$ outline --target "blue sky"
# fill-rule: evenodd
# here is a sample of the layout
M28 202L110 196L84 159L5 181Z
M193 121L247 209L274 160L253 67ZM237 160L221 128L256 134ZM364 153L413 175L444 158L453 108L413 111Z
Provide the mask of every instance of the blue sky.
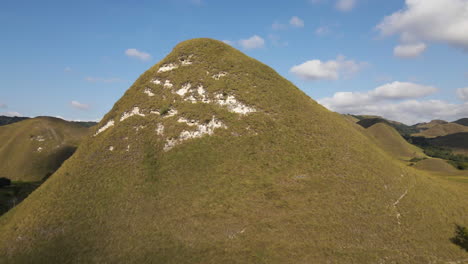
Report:
M251 56L271 66L310 96L332 110L345 113L376 114L408 123L426 121L436 118L451 120L468 116L468 7L468 0L394 0L390 1L360 0L234 1L196 0L124 1L115 0L46 1L2 0L0 6L0 114L34 116L43 115L58 116L71 120L99 120L143 72L166 56L179 41L199 37L207 37L223 40ZM442 3L452 8L437 8Z

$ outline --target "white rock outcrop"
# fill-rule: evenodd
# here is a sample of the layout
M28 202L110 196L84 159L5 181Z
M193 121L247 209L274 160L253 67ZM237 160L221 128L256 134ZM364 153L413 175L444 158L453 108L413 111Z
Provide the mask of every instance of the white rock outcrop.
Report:
M168 80L167 79L163 85L165 88L172 88L173 86L173 84Z
M151 97L154 96L156 95L150 90L152 89L146 88L144 91L144 93Z
M105 125L98 129L98 131L93 135L96 136L101 133L108 129L109 128L115 125L113 124L115 123L114 120L109 120L111 121L108 121Z
M179 95L183 97L190 89L191 88L191 84L189 83L185 83L187 84L182 85L181 89L180 89L177 91L175 92Z
M227 72L220 72L218 73L213 75L212 77L213 79L218 80L227 75Z
M132 116L133 116L137 115L142 116L144 117L145 115L141 113L140 114L140 110L139 107L135 107L130 111L126 112L125 111L122 115L120 119L120 121L123 121L128 118Z
M158 73L162 72L166 72L171 71L178 68L178 65L174 63L168 63L170 64L165 64L161 66L158 70Z
M245 115L249 113L256 112L256 108L250 107L237 100L233 95L229 95L225 96L222 94L217 94L215 95L216 101L215 101L218 105L225 106L226 106L229 111L232 112L240 114Z
M213 116L209 123L201 124L196 124L196 130L185 130L181 132L178 138L167 139L164 147L164 151L167 151L171 149L175 146L183 142L188 140L202 137L205 135L212 135L217 128L222 128L226 129L227 127L223 122L217 119Z

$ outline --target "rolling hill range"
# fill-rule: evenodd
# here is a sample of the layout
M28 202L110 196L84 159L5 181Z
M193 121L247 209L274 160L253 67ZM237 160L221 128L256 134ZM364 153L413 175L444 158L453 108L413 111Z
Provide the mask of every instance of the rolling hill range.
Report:
M367 128L366 131L376 143L379 146L393 156L399 159L406 160L410 160L413 158L420 158L425 157L423 150L407 142L394 128L387 124L382 122L379 122Z
M453 134L458 133L468 132L468 126L461 125L456 123L447 123L443 124L438 124L431 127L418 133L413 134L412 136L421 137L431 138Z
M0 116L0 126L2 126L18 122L24 120L29 119L29 117L21 117L13 116L15 117L5 116Z
M468 126L468 118L462 118L460 119L455 121L452 123L456 123L461 125Z
M270 68L222 42L209 39L195 39L179 43L168 56L141 75L61 168L23 202L0 218L0 262L27 263L32 259L37 263L344 263L443 263L467 258L466 252L450 242L456 223L467 226L468 196L467 187L411 168L392 158L340 115L328 111Z
M37 182L52 174L68 158L73 154L82 138L87 134L88 129L78 124L73 123L56 118L48 117L38 117L36 118L28 119L4 126L0 126L0 177L5 177L14 181L33 182Z
M432 145L445 148L451 149L454 153L468 155L468 132L462 132L464 133L459 133L451 134L444 136L437 137L428 139L429 144Z

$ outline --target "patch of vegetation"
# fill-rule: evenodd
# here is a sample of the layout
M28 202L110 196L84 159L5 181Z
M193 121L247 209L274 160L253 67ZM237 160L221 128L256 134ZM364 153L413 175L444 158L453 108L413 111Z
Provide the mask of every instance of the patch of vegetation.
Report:
M30 194L38 187L43 183L41 182L12 182L6 178L1 178L0 180L3 184L8 182L10 184L0 185L0 216L20 203Z
M457 245L463 249L468 252L468 229L465 227L460 225L456 225L455 230L455 236L449 240L451 241L451 242Z
M423 137L409 137L407 141L411 143L422 148L425 154L429 156L434 158L438 158L446 160L452 165L456 168L460 170L468 170L468 156L463 155L459 154L454 154L452 150L447 148L435 146L431 144L431 140Z

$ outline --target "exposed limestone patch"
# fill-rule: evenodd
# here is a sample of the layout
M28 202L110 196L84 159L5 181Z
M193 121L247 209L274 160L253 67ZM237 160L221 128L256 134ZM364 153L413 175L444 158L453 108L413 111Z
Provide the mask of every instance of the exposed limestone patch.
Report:
M399 211L398 210L397 206L403 198L407 195L408 191L407 189L393 204L393 207L396 212L396 216L398 223L398 225L401 225L401 220L400 222L401 215Z
M180 117L177 121L177 122L182 123L184 123L188 125L189 126L194 126L199 124L199 122L195 120L189 120L183 117Z
M222 94L216 94L215 96L217 105L226 106L230 112L232 112L240 114L245 115L249 113L256 112L256 108L250 107L237 100L233 95L228 95L226 96Z
M150 90L152 89L146 88L144 91L144 93L151 97L154 96L156 95Z
M153 79L151 82L154 84L159 85L163 84L162 83L159 79Z
M44 142L45 140L44 136L38 135L40 136L33 137L32 140L35 140L39 142Z
M110 146L109 149L109 151L113 151L114 150L114 146Z
M145 115L141 113L140 114L140 110L139 107L135 107L130 111L126 112L125 111L122 115L120 119L120 121L122 121L132 116L137 115L142 116L144 117Z
M151 109L150 114L153 114L160 115L160 112L158 111L152 110Z
M191 84L189 83L185 83L187 84L182 85L182 88L175 92L179 95L183 97L190 89L191 88Z
M170 109L163 117L163 118L167 118L177 115L178 111L179 110L174 109Z
M113 126L114 126L114 120L110 120L95 133L94 136L96 136L109 128Z
M164 125L160 123L158 123L156 129L157 136L158 135L162 135L160 136L164 135Z
M192 64L194 63L190 60L193 56L193 54L192 54L187 57L189 58L182 58L178 60L180 61L182 66L187 66Z
M164 147L164 151L167 151L171 149L175 146L187 140L192 139L203 137L205 135L211 135L213 134L215 129L220 128L224 128L226 129L227 127L223 122L217 119L213 116L213 117L210 121L210 122L203 124L196 124L196 130L193 130L189 131L185 130L181 132L178 138L175 138L167 139Z
M166 88L172 88L173 86L173 84L168 80L166 80L163 86Z
M173 63L168 63L170 64L165 64L161 66L158 70L158 73L162 72L166 72L171 71L178 68L179 66L177 64Z
M42 152L43 148L42 147L38 147L37 152Z
M139 132L138 131L143 129L147 126L140 125L138 126L136 126L132 127L136 130L135 131Z
M126 152L129 152L130 150L130 145L127 145L126 150Z
M225 72L220 72L218 73L213 75L212 78L216 80L218 80L227 75L229 73Z

